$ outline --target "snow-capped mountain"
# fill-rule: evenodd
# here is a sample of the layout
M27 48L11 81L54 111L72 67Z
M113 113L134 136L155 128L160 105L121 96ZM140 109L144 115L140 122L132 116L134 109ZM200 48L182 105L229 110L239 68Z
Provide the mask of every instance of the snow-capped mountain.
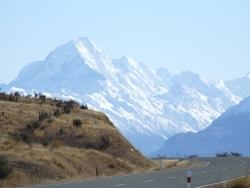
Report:
M237 105L231 107L218 118L212 122L211 126L210 126L203 130L196 133L189 132L187 133L180 133L175 135L166 141L164 146L160 149L150 155L151 157L158 156L158 154L166 156L174 156L178 155L185 156L192 155L196 154L200 156L214 156L218 153L231 152L237 152L242 154L245 156L250 156L250 146L249 148L250 139L250 96L242 101Z
M58 47L48 55L44 61L37 61L29 64L22 69L16 79L7 85L0 85L4 91L18 91L24 94L32 94L35 92L43 92L48 96L61 98L65 100L72 99L85 104L92 109L101 111L108 115L118 129L131 143L145 154L149 154L163 146L165 140L177 133L190 131L195 132L202 130L205 128L224 111L231 106L237 104L250 93L250 80L249 75L232 81L208 81L200 75L185 71L180 74L174 74L164 68L160 68L155 71L148 68L145 64L127 56L117 59L113 59L104 53L88 38L85 37L76 40L72 40L65 44Z

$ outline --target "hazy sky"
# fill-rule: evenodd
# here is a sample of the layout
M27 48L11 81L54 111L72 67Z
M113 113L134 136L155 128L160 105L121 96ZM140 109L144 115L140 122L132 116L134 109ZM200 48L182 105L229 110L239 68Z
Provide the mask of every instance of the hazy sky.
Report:
M25 65L38 60L44 60L51 51L72 39L87 36L105 53L113 58L119 58L126 55L143 62L149 67L153 69L164 67L177 74L186 69L202 75L209 80L214 79L230 80L239 77L245 76L250 70L250 0L153 0L35 0L0 0L0 83L8 83L17 77L18 73Z

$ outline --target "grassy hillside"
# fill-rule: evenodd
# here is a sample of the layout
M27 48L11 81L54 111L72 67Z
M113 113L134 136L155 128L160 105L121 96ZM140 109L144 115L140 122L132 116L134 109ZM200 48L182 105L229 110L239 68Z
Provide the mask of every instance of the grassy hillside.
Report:
M85 107L71 101L64 102L57 100L40 98L20 97L17 92L16 95L7 95L2 93L0 96L0 155L5 157L9 162L9 166L13 169L7 178L0 180L0 186L19 186L50 183L60 181L71 181L96 177L96 165L98 165L98 172L99 177L147 171L151 168L156 168L156 163L152 160L148 159L133 147L117 130L105 114L91 110L85 109Z

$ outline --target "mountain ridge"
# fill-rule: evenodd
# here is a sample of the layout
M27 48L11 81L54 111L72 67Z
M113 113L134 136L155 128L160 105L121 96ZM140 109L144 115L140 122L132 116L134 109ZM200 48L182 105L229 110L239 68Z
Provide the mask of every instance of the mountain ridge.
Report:
M231 151L240 153L246 156L250 156L250 149L248 144L246 144L250 142L249 131L250 133L250 96L243 100L237 105L231 107L221 114L221 116L214 120L211 125L203 130L196 133L189 132L187 133L180 133L175 135L166 141L163 147L157 151L148 156L154 157L159 155L170 156L175 156L175 153L179 153L182 157L195 154L201 156L214 156L218 153L222 153L226 152L230 153Z

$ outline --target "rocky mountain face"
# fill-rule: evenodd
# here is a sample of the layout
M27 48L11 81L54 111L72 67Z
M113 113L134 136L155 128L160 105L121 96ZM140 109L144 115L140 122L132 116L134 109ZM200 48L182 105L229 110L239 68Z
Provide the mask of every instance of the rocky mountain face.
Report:
M184 71L179 74L173 74L165 68L160 68L155 71L148 68L145 64L127 56L118 59L114 59L103 53L89 38L85 37L76 40L72 40L65 44L58 47L49 54L44 61L37 61L29 64L22 69L16 79L7 85L3 84L0 85L2 91L9 92L18 91L24 95L42 92L49 97L56 97L65 100L72 99L80 103L87 104L89 108L103 112L110 118L121 133L136 147L145 154L149 154L163 146L164 142L176 133L185 132L196 132L205 129L215 119L229 107L239 103L243 99L250 95L250 75L230 81L209 81L200 75L188 71Z
M179 155L182 157L190 155L209 156L214 156L218 153L222 153L227 152L227 153L234 152L240 153L244 156L250 156L250 149L249 145L250 141L250 96L242 101L237 105L231 107L218 118L212 122L211 126L210 126L203 130L196 133L189 132L187 133L180 133L175 135L166 141L164 146L160 149L150 155L151 157L160 155L169 156L174 156Z

